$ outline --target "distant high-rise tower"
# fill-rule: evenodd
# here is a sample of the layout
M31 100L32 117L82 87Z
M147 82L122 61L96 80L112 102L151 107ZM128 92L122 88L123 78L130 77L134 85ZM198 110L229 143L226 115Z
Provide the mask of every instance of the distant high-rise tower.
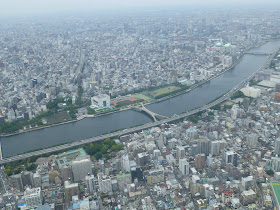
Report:
M273 168L275 172L280 172L280 157L276 156L276 158L274 160L273 164Z
M275 154L279 156L280 156L280 139L278 139L280 138L276 139L275 144Z
M243 106L246 111L247 111L250 105L250 99L248 98L244 98L243 101Z
M280 83L278 83L277 85L276 83L275 92L274 99L276 102L280 102Z
M199 154L195 156L195 165L197 169L203 169L205 166L206 159L206 155L204 154Z
M189 173L189 164L186 158L182 158L184 159L179 159L179 170L183 173L181 174L188 175Z
M85 159L77 160L72 161L72 170L75 183L76 182L83 180L85 180L85 178L88 174L91 175L92 173L91 163L90 159L86 158Z
M204 154L207 156L209 155L210 147L210 141L206 139L199 139L198 142L198 147L199 153Z
M226 164L230 163L234 165L235 166L237 166L238 156L237 158L237 153L236 153L232 151L227 151L225 154L225 160Z
M246 142L248 146L252 147L256 147L257 145L258 139L258 135L254 133L255 134L248 134L246 137Z
M177 151L176 155L177 159L184 158L185 156L185 150L183 146L177 146Z
M218 155L220 151L220 141L212 141L211 143L211 147L210 151L211 155Z

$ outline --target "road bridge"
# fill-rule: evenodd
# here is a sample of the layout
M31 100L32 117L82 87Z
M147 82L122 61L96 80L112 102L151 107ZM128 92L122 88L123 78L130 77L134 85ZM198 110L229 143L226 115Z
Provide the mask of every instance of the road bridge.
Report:
M259 68L256 72L251 75L246 79L238 84L231 90L216 100L196 109L180 114L172 116L172 117L158 121L156 121L135 127L114 132L107 134L78 141L62 145L56 146L50 148L42 149L37 151L29 152L24 154L16 155L12 157L3 158L0 162L0 166L1 165L35 156L39 156L48 153L57 152L66 149L70 149L74 147L84 145L82 144L87 144L104 140L104 139L109 138L117 137L128 134L141 131L153 127L158 126L162 124L169 123L186 117L208 109L227 100L236 92L248 84L249 81L254 78L255 74L264 69L269 65L279 49L269 56L264 65Z
M140 106L134 108L144 112L153 118L154 122L157 122L158 121L158 117L159 118L165 119L168 118L168 117L155 113L148 109L141 103Z

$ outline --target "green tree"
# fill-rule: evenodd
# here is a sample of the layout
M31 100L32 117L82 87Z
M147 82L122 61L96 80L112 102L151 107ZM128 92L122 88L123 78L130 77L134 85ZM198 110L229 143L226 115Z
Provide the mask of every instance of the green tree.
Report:
M10 164L9 164L5 166L5 173L9 176L13 174L13 172L12 168Z
M97 161L98 160L101 158L102 158L102 153L101 152L98 152L94 155Z
M108 150L108 146L107 145L103 145L102 150L101 148L101 153L104 154L106 154Z
M111 148L111 150L115 152L118 151L118 145L113 145Z
M31 171L35 170L37 167L37 165L32 163L32 164L29 165L26 169L26 170Z

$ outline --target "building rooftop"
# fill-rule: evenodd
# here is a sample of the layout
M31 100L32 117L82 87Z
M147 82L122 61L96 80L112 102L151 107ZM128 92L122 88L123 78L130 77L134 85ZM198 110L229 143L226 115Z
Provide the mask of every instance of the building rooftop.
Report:
M122 174L117 174L117 177L118 179L127 177L131 176L131 173L120 173Z

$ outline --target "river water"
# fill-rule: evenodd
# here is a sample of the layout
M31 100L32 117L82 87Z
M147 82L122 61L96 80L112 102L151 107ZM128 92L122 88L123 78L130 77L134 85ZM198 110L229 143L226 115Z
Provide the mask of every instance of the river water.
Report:
M127 110L125 111L119 112L94 118L87 118L80 121L38 130L2 138L2 149L3 157L7 157L38 149L49 147L60 144L84 139L96 136L116 130L126 128L132 127L153 121L151 118L144 114L133 110ZM194 109L208 103L231 89L236 85L256 71L265 63L267 56L253 55L246 55L239 64L238 64L231 70L200 86L190 92L174 97L167 100L145 106L156 113L166 116L170 116ZM280 41L276 41L274 42L269 42L262 46L251 50L254 52L260 52L271 53L280 47Z

